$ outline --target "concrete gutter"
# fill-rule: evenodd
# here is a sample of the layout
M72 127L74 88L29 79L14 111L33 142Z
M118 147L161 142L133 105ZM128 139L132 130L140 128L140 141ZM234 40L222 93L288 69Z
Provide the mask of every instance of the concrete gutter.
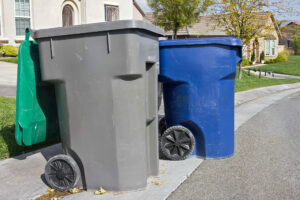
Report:
M0 162L0 199L23 199L21 200L32 199L47 192L48 187L43 181L44 166L49 158L62 152L60 143L58 144L38 151L5 160ZM187 179L192 172L204 161L199 158L194 157L183 161L177 162L160 160L160 175L157 177L153 177L148 180L148 185L146 189L138 191L121 193L109 193L99 196L94 196L92 191L85 192L64 197L63 199L71 200L102 199L111 199L142 200L154 199L158 200L165 199L183 182ZM236 99L235 120L235 130L237 130L240 126L266 107L287 96L296 92L300 91L300 84L289 84L256 89L237 93L235 99ZM156 185L156 183L161 183L161 185Z

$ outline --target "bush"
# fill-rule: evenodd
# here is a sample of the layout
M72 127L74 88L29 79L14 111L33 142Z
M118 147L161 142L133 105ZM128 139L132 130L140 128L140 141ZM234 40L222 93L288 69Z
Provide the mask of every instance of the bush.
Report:
M3 46L4 45L0 44L0 57L4 56L2 55L4 54L2 50Z
M265 59L265 54L263 50L260 55L260 61L264 61Z
M269 61L268 59L265 63L267 64L271 64L279 62L275 59L271 59Z
M14 57L18 56L18 48L14 46L10 45L6 45L2 47L2 52L3 52L5 56Z
M266 61L265 63L268 64L276 63L287 62L288 60L288 56L290 55L289 51L285 50L285 51L279 53L276 59L271 59Z
M300 38L296 38L293 42L293 47L295 54L296 55L300 55Z
M244 56L242 62L242 66L246 66L250 65L250 63L248 59Z
M282 62L287 62L288 60L288 56L286 52L284 51L282 52L280 52L275 60L277 63Z

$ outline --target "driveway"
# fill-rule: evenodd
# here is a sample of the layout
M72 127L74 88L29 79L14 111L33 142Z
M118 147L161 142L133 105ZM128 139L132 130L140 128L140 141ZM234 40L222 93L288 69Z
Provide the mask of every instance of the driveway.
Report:
M15 64L3 62L0 61L0 96L15 97L16 95L17 76L17 64Z
M299 124L300 110L300 91L287 97L266 108L243 125L237 131L235 145L235 155L229 159L217 160L205 160L199 167L167 200L183 199L187 200L194 199L209 200L220 199L224 200L243 199L261 199L284 200L282 199L296 200L300 199L300 128Z

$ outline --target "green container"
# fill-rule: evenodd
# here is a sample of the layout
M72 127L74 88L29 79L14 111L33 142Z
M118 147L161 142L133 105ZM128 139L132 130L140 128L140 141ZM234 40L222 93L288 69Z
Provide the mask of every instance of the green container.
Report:
M17 90L16 113L16 118L15 137L18 144L24 146L28 146L59 137L59 131L55 91L54 87L48 83L41 82L39 55L38 43L29 40L30 33L28 29L26 32L26 38L24 42L22 42L19 48L18 74L17 81Z

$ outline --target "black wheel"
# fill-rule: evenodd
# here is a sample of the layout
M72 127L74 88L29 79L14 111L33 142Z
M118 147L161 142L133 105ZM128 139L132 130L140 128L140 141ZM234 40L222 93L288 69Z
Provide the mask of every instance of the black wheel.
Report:
M167 128L165 117L166 116L161 115L159 117L158 115L159 123L158 121L159 130L159 134L160 136L164 133Z
M182 126L172 126L165 131L161 137L160 142L160 146L161 150L165 157L171 160L184 160L190 156L194 149L195 141L194 137L190 130Z
M80 170L77 164L73 158L69 156L65 155L59 155L52 157L47 163L45 169L45 177L47 182L51 188L61 191L68 191L76 186L79 180L80 176Z

